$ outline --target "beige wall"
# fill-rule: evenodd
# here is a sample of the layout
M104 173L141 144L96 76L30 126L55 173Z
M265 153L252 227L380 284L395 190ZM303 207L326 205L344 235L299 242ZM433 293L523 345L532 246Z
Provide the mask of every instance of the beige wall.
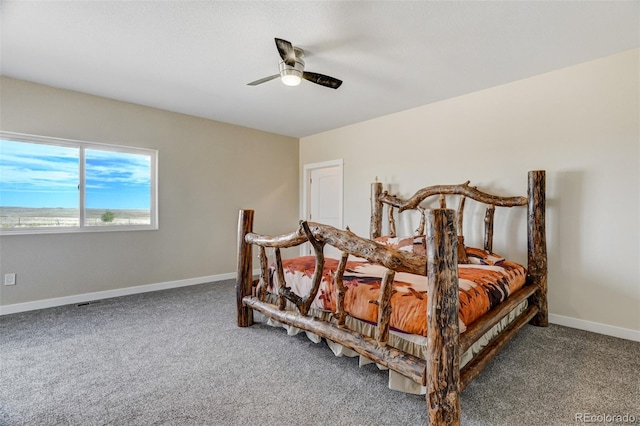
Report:
M54 88L3 77L1 81L0 128L6 131L158 149L159 173L159 231L0 236L0 277L9 272L17 272L18 284L12 287L0 286L0 305L6 305L115 289L203 277L234 272L236 267L236 234L238 208L256 208L256 228L283 233L298 221L298 140L236 126Z
M503 195L526 195L526 171L534 169L547 169L547 222L549 261L549 301L551 314L633 330L640 330L640 229L639 86L638 49L609 57L463 96L304 138L300 141L300 165L343 158L345 180L344 223L357 233L368 235L369 185L375 177L406 196L423 186L441 183L459 183L467 180ZM494 249L520 261L526 261L525 213L503 214L508 224L497 227ZM472 243L481 244L480 215L472 211L476 224L464 224ZM510 231L510 237L500 236L501 231Z
M159 149L159 231L74 234L0 236L0 274L18 272L18 286L0 286L0 306L11 304L233 272L235 268L235 233L238 208L256 208L256 231L272 233L289 232L298 219L298 179L303 165L342 158L344 162L344 223L357 233L368 235L369 184L375 177L405 196L422 186L437 183L458 183L467 180L503 195L526 194L526 170L547 169L550 311L555 315L640 331L640 182L638 49L625 53L339 129L298 140L226 124L6 78L0 80L0 130ZM497 225L495 250L523 263L526 258L525 216L523 211L499 214L507 225ZM481 212L468 205L464 230L470 244L481 244ZM275 165L259 177L254 171L265 162ZM407 232L415 225L405 220L398 225Z

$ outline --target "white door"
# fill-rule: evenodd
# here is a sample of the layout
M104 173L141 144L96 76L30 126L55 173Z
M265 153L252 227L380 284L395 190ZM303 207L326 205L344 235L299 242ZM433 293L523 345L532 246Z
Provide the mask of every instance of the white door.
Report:
M342 161L337 162L330 162L305 166L305 173L307 190L306 193L306 219L310 221L328 225L342 229ZM339 256L341 252L329 246L325 246L325 256ZM303 249L303 254L312 254L312 249L310 245L306 244Z

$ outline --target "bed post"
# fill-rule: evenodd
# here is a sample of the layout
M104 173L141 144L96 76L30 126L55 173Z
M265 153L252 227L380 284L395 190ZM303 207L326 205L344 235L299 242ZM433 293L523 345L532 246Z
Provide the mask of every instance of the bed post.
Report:
M547 256L545 218L545 194L546 182L544 170L537 170L528 172L528 264L527 268L528 272L528 282L532 285L537 285L539 289L529 299L530 304L537 306L539 310L537 315L531 320L531 324L544 327L548 326L547 278Z
M242 299L246 296L251 296L252 278L252 245L245 241L246 234L252 232L254 211L252 210L240 210L238 222L238 244L237 267L236 289L237 307L237 323L239 327L245 327L253 325L253 310L243 305Z
M427 210L427 275L428 279L427 320L426 377L427 394L426 399L429 412L429 425L460 425L460 378L459 355L459 306L457 250L457 234L455 226L455 211L448 209Z
M371 184L371 207L370 230L370 238L373 239L381 236L383 203L378 199L382 193L382 183L377 181L376 177L376 182Z

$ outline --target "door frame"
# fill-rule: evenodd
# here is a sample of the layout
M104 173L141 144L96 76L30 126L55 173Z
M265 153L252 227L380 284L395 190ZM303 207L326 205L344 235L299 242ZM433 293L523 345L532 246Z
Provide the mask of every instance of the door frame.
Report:
M333 167L337 166L339 169L339 189L338 200L339 204L338 208L339 214L339 228L342 229L344 216L343 211L344 201L343 203L344 185L344 159L337 159L322 162L305 164L303 167L302 196L300 210L300 215L303 220L307 220L310 212L310 179L312 170ZM304 255L304 245L300 245L300 251L301 255Z

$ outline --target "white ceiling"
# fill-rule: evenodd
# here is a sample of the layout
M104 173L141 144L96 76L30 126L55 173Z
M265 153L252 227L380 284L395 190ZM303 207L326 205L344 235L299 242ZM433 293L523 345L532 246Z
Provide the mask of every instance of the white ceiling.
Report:
M353 1L82 1L0 1L1 27L0 71L2 75L292 136L301 137L558 69L640 46L640 1L469 1ZM278 79L252 88L246 83L277 73L279 58L273 38L283 38L306 50L306 70L326 74L345 81L337 91L304 81L299 87L285 87Z

